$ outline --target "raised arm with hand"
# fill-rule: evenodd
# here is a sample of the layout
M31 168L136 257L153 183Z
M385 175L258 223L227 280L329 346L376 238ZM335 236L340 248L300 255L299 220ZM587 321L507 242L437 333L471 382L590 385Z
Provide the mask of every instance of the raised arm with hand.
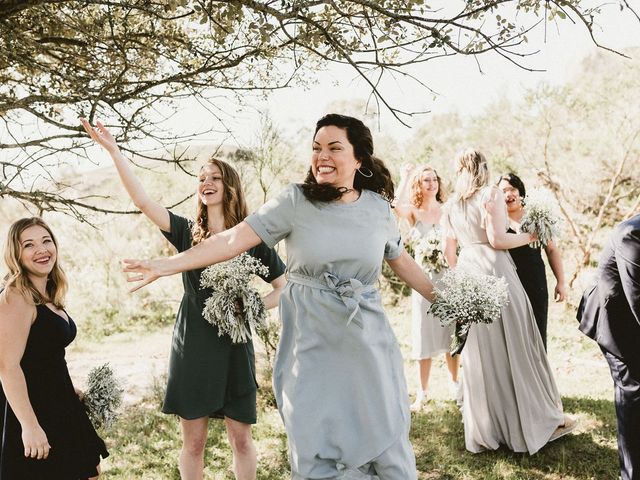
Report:
M35 318L35 308L26 301L23 296L13 292L7 292L6 296L0 300L0 379L7 400L21 426L25 457L43 459L48 458L50 447L46 434L40 425L30 402L24 373L20 365L24 353L32 322Z
M100 121L97 122L95 128L91 126L87 119L82 118L81 122L84 128L92 139L109 153L119 175L121 181L133 203L141 212L163 231L170 231L170 217L168 211L165 207L151 199L147 194L138 178L134 174L129 164L129 161L121 152L114 137Z
M127 282L140 282L129 291L133 292L163 276L167 276L182 272L206 267L235 257L240 254L261 243L261 239L247 223L243 221L234 227L214 235L195 246L183 252L167 258L150 260L124 259L124 272L135 273L127 278Z
M416 222L413 213L413 207L410 202L410 192L411 180L416 167L412 164L406 163L401 166L400 173L400 180L397 192L397 196L394 205L394 211L398 217L407 219L412 225Z
M487 214L486 219L486 229L488 240L492 247L496 249L505 250L526 245L537 240L535 235L528 233L508 234L506 226L507 224L507 212L503 193L495 186L490 189L488 198L484 205Z

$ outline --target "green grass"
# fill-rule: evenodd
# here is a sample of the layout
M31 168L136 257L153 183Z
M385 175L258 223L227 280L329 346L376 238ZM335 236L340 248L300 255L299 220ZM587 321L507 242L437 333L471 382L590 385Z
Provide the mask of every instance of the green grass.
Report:
M431 384L431 399L423 411L413 414L411 438L415 450L420 480L551 480L562 479L617 480L618 472L612 383L606 365L594 343L579 333L572 313L553 305L550 316L549 356L563 400L565 411L579 420L580 425L576 432L546 446L534 456L513 453L505 449L477 454L468 453L464 447L464 436L460 413L448 396L446 369L442 360L434 362ZM144 401L127 411L106 437L112 455L103 465L105 479L147 479L151 480L178 479L177 460L181 444L178 419L159 412L162 387L157 387ZM259 457L258 478L262 480L281 480L289 477L285 434L277 411L262 400L257 424L253 430ZM212 421L206 452L205 479L232 480L231 455L222 421ZM406 358L409 351L410 317L407 302L400 302L400 306L387 308ZM407 378L411 391L416 391L415 366L406 361ZM269 396L267 380L262 379L265 399Z

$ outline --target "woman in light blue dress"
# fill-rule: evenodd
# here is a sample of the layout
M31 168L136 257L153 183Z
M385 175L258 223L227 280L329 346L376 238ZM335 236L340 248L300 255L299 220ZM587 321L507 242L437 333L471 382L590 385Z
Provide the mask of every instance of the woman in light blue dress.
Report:
M381 161L373 157L373 143L369 129L357 119L331 113L317 122L310 169L304 184L290 186L239 225L169 259L147 261L127 260L126 271L136 273L128 280L140 282L138 288L162 276L228 259L262 241L271 246L284 239L287 247L288 281L280 301L282 332L274 369L274 388L278 405L288 436L293 479L338 479L355 474L376 475L381 480L417 480L414 455L409 439L410 414L402 359L397 341L382 307L380 295L375 286L384 258L400 278L429 299L433 298L431 282L403 248L389 201L393 196L393 187L388 170Z

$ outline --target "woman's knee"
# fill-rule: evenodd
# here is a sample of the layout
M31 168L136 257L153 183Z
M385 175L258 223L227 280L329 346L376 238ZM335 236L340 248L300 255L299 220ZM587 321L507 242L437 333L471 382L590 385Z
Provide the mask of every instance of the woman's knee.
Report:
M225 419L229 441L233 451L237 454L243 454L251 452L253 448L253 442L251 432L251 425L242 423L228 418Z
M208 419L185 420L181 419L183 431L183 449L189 456L199 456L203 455L206 443L208 430Z
M199 456L203 455L206 443L206 435L188 435L183 438L183 449L191 456Z

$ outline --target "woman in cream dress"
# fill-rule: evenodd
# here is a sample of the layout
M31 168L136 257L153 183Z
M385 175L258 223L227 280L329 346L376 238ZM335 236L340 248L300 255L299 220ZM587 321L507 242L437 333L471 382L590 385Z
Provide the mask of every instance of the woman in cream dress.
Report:
M489 175L486 159L480 152L470 149L463 152L456 161L457 178L454 198L444 206L443 225L446 237L445 254L452 268L457 265L459 270L505 278L508 285L508 305L502 309L501 318L490 324L476 324L471 327L462 355L464 397L463 416L466 449L474 453L504 445L513 451L534 454L547 443L572 430L576 422L563 414L561 401L529 300L516 273L515 266L506 249L524 245L536 239L530 233L506 234L508 222L503 195L496 187L487 187ZM462 248L457 259L455 251L457 244Z
M449 372L452 395L461 404L461 385L458 381L459 356L453 356L449 353L453 326L443 327L440 323L439 319L427 312L431 304L422 296L413 290L412 295L412 358L418 362L419 370L419 384L414 402L410 407L415 411L419 410L427 399L430 373L433 358L444 353ZM419 240L435 233L440 238L441 206L446 197L441 179L433 167L426 166L416 169L410 164L405 164L402 168L397 200L394 211L399 218L406 219L411 226L410 238ZM435 284L444 273L444 269L435 272L427 265L421 264ZM416 262L421 263L422 259L416 257Z

